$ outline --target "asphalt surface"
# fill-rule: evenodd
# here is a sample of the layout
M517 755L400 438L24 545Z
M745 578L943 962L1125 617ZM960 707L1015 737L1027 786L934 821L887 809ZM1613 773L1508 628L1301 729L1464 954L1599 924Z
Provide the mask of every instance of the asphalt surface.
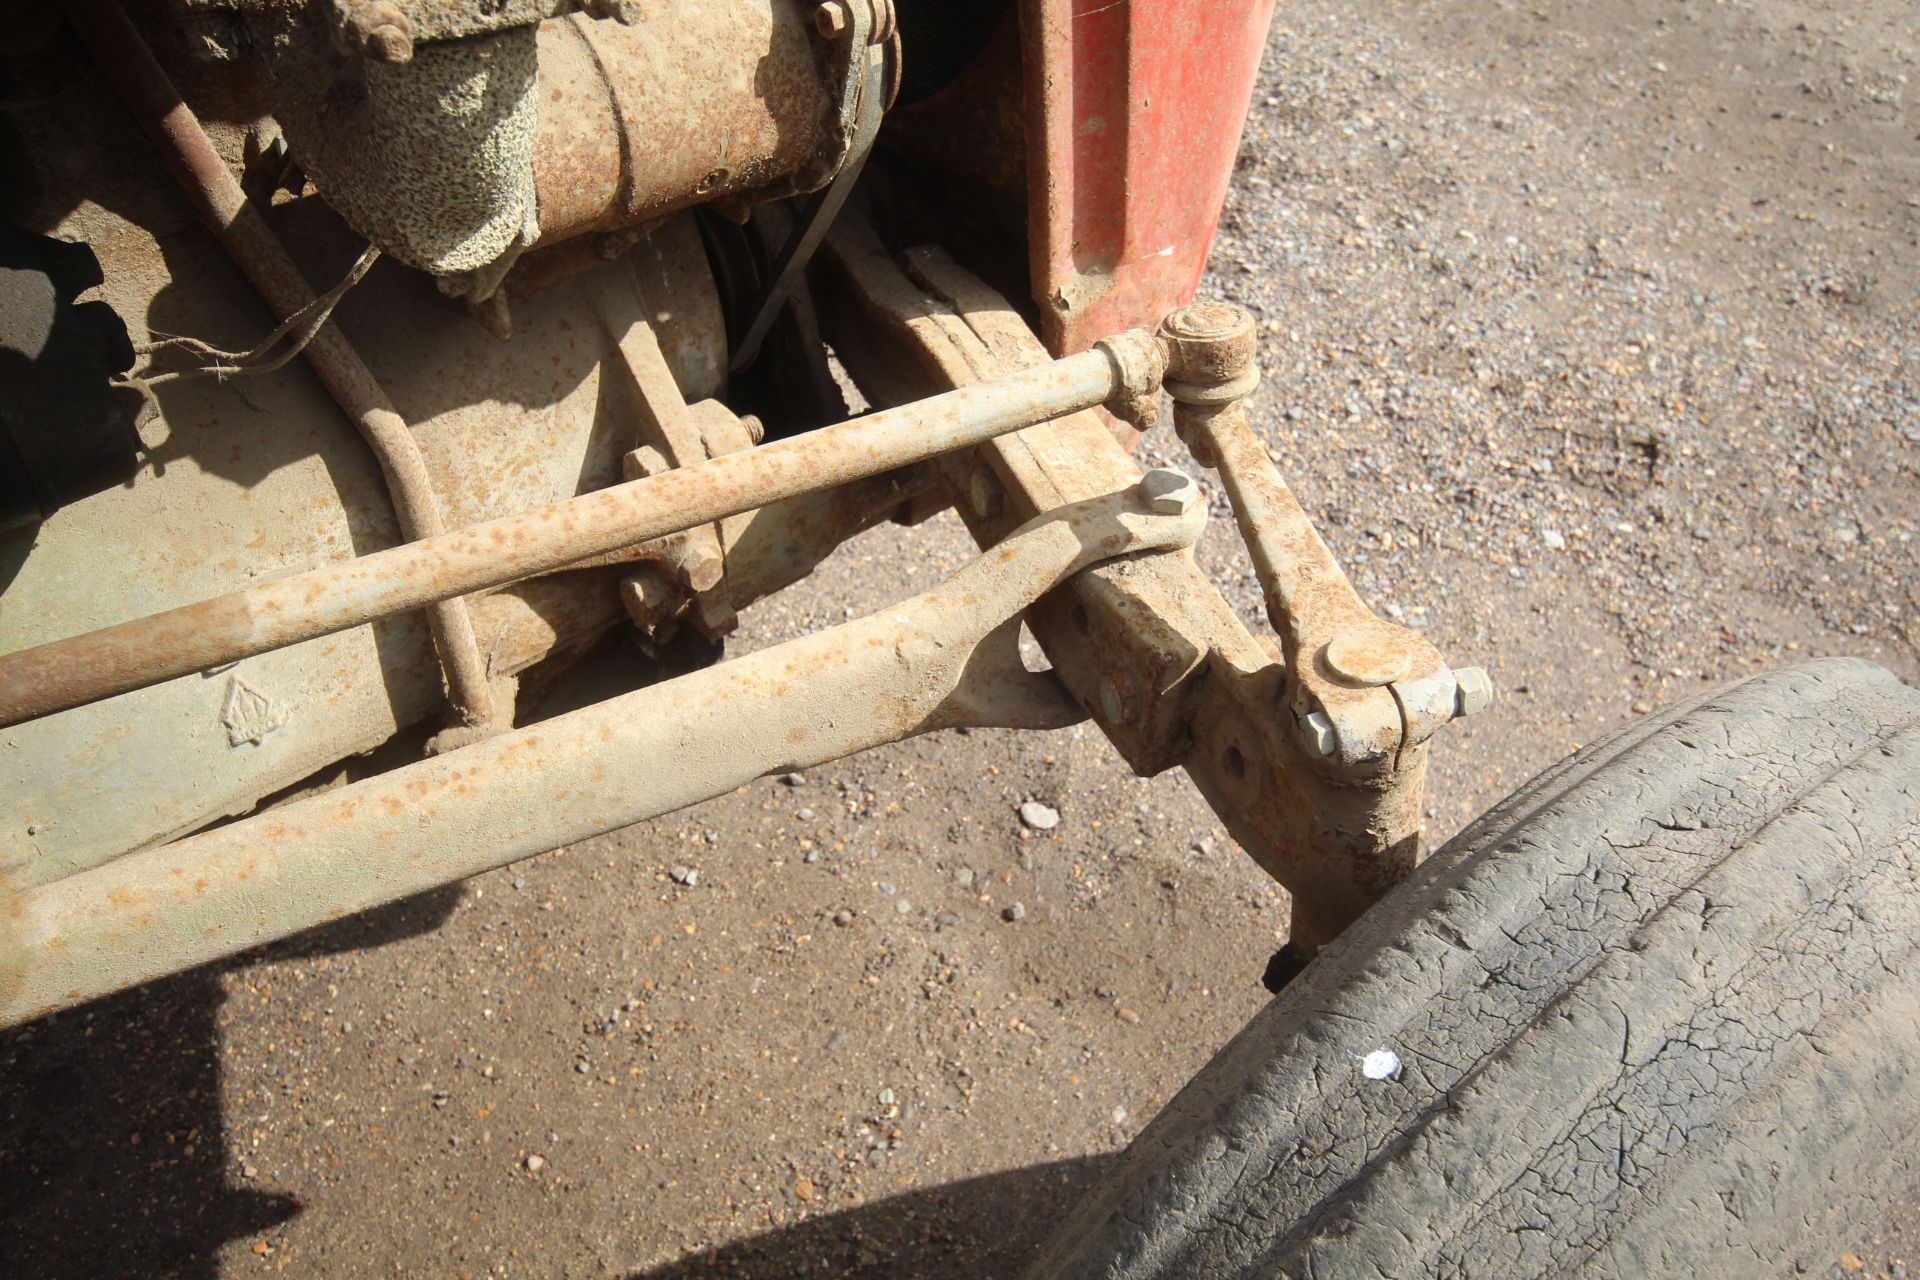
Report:
M0 1270L23 1275L315 1275L948 1276L1008 1274L1062 1206L1262 1002L1261 968L1285 932L1286 905L1180 777L1132 780L1096 730L938 735L724 797L217 969L163 982L0 1039ZM1427 815L1436 841L1577 745L1705 684L1820 654L1858 654L1920 679L1920 344L1920 115L1912 106L1920 30L1898 0L1542 3L1287 5L1276 22L1205 293L1254 306L1266 332L1255 422L1364 595L1497 680L1497 707L1448 731L1436 753ZM803 586L749 615L735 648L755 648L886 604L962 564L971 546L949 518L860 538ZM1920 1253L1912 1198L1835 1248L1839 1274L1903 1275ZM1251 623L1259 616L1250 568L1213 489L1216 518L1200 557ZM1046 831L1021 822L1026 800L1059 813ZM1179 463L1176 444L1153 438L1149 455Z

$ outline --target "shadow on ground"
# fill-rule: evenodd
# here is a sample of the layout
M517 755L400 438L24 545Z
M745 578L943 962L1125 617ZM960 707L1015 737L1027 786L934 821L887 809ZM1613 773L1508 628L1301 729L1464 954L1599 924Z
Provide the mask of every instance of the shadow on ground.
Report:
M297 1199L238 1186L228 1164L228 1126L222 1107L220 1012L225 996L220 974L268 958L290 958L377 946L437 928L459 902L462 888L452 886L290 938L281 944L134 989L0 1033L0 1274L46 1279L131 1275L199 1278L217 1275L217 1252L230 1240L262 1231L301 1212Z
M838 1280L952 1280L1019 1276L1026 1262L1115 1156L1102 1156L1032 1166L904 1194L807 1221L630 1276L628 1280L780 1280L790 1277L814 1277Z

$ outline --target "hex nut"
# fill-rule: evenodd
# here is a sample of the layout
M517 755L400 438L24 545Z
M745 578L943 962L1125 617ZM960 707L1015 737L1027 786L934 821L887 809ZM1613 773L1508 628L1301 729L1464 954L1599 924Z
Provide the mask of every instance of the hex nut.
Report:
M1334 755L1338 749L1338 736L1328 716L1323 712L1313 712L1301 722L1303 742L1310 756L1325 758Z
M1453 672L1456 682L1456 693L1455 718L1473 715L1487 708L1493 699L1493 687L1488 673L1481 667L1456 668Z
M1140 483L1140 492L1150 509L1157 514L1170 515L1184 515L1191 511L1199 499L1198 487L1191 477L1177 470L1166 468L1155 468L1145 473Z
M827 0L815 9L813 17L815 27L821 36L830 40L837 39L845 33L849 24L849 15L845 6L840 0Z

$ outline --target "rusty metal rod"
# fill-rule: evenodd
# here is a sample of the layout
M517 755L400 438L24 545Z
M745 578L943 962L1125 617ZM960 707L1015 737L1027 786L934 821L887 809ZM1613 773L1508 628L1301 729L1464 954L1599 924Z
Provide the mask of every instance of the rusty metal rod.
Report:
M1148 511L1139 493L1123 491L1040 516L925 593L855 621L504 734L20 893L0 905L0 1027L294 933L309 927L698 802L767 773L813 765L938 728L969 724L1051 729L1085 716L1052 678L1023 670L1013 620L1045 592L1082 567L1124 554L1192 545L1206 522L1203 503L1174 512Z
M1086 352L918 402L455 531L0 657L0 728L430 605L562 568L582 559L905 466L1124 396L1139 394L1122 370L1142 368L1143 360L1110 354L1108 348L1151 343L1149 335L1125 334Z
M250 202L117 0L66 0L71 23L204 220L271 309L283 321L313 301L312 290L261 213ZM403 536L411 541L444 533L445 525L422 453L410 430L349 341L335 324L327 323L313 337L302 353L336 403L358 429L381 466ZM431 605L429 623L455 708L470 725L492 720L494 699L465 601L446 599Z

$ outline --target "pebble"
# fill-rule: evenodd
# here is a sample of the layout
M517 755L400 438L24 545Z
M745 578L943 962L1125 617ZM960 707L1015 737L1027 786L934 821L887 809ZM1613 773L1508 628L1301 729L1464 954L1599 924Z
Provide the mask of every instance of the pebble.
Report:
M1022 802L1018 810L1021 821L1028 827L1043 831L1052 830L1058 826L1060 819L1058 811L1051 807L1037 801Z
M810 822L814 819L815 815L814 811L809 807L802 807L797 811L796 816L799 821L806 822Z
M911 902L904 898L896 900L895 909L898 914L905 915L911 913L913 906Z
M868 1152L866 1160L870 1166L876 1168L883 1167L887 1162L888 1157L887 1152L883 1149L876 1148Z
M963 867L954 871L953 876L956 883L962 887L970 887L974 881L974 872L971 868Z
M699 873L699 869L681 865L673 865L669 871L669 875L672 880L680 884L691 887L697 884Z
M524 1163L528 1172L537 1174L543 1170L547 1163L545 1157L536 1153L527 1156Z
M844 908L833 913L831 919L833 924L839 927L849 927L853 922L854 917L851 912Z
M840 1049L845 1044L845 1038L843 1033L835 1030L827 1039L824 1046L825 1051L831 1053Z
M805 780L802 774L795 772L788 772L781 776L780 781L788 787L795 788L802 786Z
M1015 902L1004 908L1001 914L1003 919L1010 923L1018 923L1026 918L1026 909L1023 903Z
M817 849L808 849L804 856L804 862L808 864L816 864L819 860L819 853Z
M1566 542L1564 535L1554 529L1548 528L1540 531L1540 541L1549 548L1555 550L1564 549Z
M1113 1125L1118 1126L1124 1124L1128 1118L1129 1114L1127 1110L1124 1106L1115 1106L1112 1111L1110 1117Z
M1138 1024L1142 1016L1135 1010L1129 1007L1122 1006L1116 1009L1116 1017L1123 1022L1132 1025Z

